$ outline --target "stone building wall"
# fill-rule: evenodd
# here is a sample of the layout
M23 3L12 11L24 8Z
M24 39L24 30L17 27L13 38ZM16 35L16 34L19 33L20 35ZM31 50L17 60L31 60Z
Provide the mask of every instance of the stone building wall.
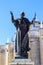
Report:
M13 59L14 55L14 47L12 46L15 46L11 43L7 43L5 46L1 45L0 46L0 65L9 65L9 61L10 63L12 59Z
M5 53L4 46L0 45L0 65L5 65Z
M40 32L39 30L40 34L40 55L41 61L41 65L43 65L43 28L40 28Z
M30 52L30 56L31 60L33 60L35 64L36 65L40 65L41 64L40 59L40 34L38 30L30 30L29 33L29 40L30 42L29 43L31 48ZM33 33L33 34L32 35L32 33Z

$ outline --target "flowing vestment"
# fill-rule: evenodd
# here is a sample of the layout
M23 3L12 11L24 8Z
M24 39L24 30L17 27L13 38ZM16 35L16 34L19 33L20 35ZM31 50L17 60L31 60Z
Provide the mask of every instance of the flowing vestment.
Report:
M28 22L30 21L26 18L22 18L21 20L20 18L20 23L19 25L19 20L15 20L17 21L13 24L15 25L17 30L18 30L18 26L21 32L21 47L20 52L21 50L20 55L25 56L27 56L27 51L29 51L30 50L29 45L29 39L28 34L29 28L31 24L31 22ZM15 49L17 53L17 35L16 37L15 41L16 39L15 44ZM20 44L20 43L19 42L19 44Z
M30 25L34 22L30 22L27 18L16 19L15 21L12 17L12 22L13 22L17 30L18 30L18 26L21 32L21 44L20 51L20 55L27 57L27 51L29 51L30 50L29 45L29 40L28 33ZM17 53L17 36L16 34L15 45L15 50ZM19 42L19 44L20 44L20 43Z

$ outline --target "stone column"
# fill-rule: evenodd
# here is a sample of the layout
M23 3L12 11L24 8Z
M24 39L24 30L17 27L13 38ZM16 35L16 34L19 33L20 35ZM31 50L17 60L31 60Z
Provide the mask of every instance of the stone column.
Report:
M40 48L39 50L40 45L39 41L37 37L31 37L30 40L31 48L30 55L31 53L31 58L34 62L35 64L33 65L40 65Z
M41 61L41 65L43 65L43 28L40 28L40 55Z

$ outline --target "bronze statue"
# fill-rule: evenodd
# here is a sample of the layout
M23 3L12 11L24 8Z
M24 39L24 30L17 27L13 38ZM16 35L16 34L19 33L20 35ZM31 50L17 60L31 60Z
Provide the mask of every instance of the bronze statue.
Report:
M25 13L23 12L21 13L21 17L17 19L14 19L13 13L11 12L10 11L12 22L15 26L18 31L18 27L20 29L21 33L21 44L20 42L21 45L19 55L26 58L28 57L27 51L30 51L29 42L29 38L27 33L29 30L30 25L33 24L34 21L36 17L33 18L32 22L31 22L26 18L25 17ZM16 38L15 46L16 48L15 49L17 53L17 36ZM20 46L20 45L19 44L19 46Z

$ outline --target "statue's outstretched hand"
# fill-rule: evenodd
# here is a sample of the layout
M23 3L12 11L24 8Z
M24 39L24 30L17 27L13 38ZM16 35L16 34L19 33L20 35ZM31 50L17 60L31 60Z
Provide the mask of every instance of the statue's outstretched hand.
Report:
M10 13L12 17L13 15L12 11L11 10Z

